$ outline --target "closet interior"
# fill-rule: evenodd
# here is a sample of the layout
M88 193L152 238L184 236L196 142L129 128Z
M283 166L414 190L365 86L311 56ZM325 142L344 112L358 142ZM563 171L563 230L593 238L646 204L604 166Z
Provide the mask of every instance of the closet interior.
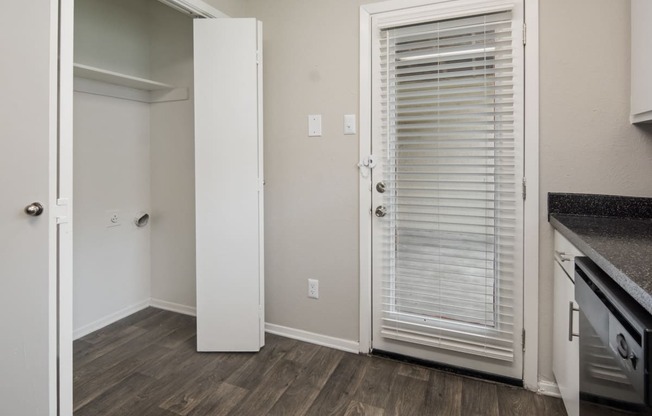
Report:
M191 312L195 304L195 191L193 88L193 18L154 0L75 0L74 72L74 263L73 322L75 339L151 304L176 307Z
M262 136L262 24L254 19L212 18L208 15L196 16L189 3L204 4L198 0L76 0L74 42L73 181L73 328L75 340L148 306L197 316L197 347L199 351L257 351L264 343L263 191Z

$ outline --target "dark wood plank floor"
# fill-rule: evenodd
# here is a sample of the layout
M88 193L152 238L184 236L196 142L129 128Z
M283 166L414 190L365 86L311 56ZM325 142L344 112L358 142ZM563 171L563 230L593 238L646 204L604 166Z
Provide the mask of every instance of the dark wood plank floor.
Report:
M152 308L148 308L74 342L74 401L75 415L196 416L236 415L240 416L283 415L418 415L470 416L477 415L566 415L561 401L508 386L462 377L431 369L380 358L356 355L268 334L265 347L258 353L196 353L195 348L195 318Z

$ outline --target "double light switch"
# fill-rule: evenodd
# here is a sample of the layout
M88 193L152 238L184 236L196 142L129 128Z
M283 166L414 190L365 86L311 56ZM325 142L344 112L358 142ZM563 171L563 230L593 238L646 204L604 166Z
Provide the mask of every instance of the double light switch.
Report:
M308 137L318 137L322 136L322 115L308 115ZM352 135L356 134L356 118L355 114L344 115L344 135Z

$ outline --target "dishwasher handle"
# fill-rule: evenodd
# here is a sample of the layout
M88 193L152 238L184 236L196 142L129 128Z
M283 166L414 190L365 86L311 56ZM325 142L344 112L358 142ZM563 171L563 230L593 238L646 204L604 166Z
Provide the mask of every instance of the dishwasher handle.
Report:
M574 321L573 316L574 312L579 312L579 308L576 308L573 301L569 301L569 321L568 334L568 338L569 342L573 342L573 337L579 337L579 333L574 333L573 330Z

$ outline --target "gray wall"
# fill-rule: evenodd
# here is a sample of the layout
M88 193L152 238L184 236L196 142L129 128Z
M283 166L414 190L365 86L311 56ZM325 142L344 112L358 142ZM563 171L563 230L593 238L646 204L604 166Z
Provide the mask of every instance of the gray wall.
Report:
M105 319L127 308L148 301L150 294L150 227L138 229L133 222L136 212L150 210L150 105L143 103L77 92L74 96L74 199L75 225L73 247L74 254L73 325L75 331L83 331L96 321ZM123 0L102 1L96 0L76 1L75 20L75 62L82 63L129 74L148 77L150 64L148 24L143 1ZM107 228L108 218L107 210L120 210L121 226Z
M600 193L652 197L652 128L639 128L628 123L630 82L629 63L629 28L630 14L629 1L599 0L541 0L540 79L540 184L541 188L540 235L540 373L543 378L552 379L551 366L552 280L552 229L547 222L546 198L548 192L571 192Z
M264 24L265 68L264 77L265 87L266 238L267 320L273 323L353 340L358 339L358 268L357 173L354 167L358 157L356 136L341 136L341 116L348 112L358 112L358 8L367 1L325 0L246 0L243 15L258 17ZM552 231L546 219L546 192L581 192L652 196L652 130L629 125L629 2L620 0L540 0L541 47L540 160L541 166L540 281L540 373L543 379L551 379L552 265ZM324 118L324 137L312 140L306 137L306 114L321 113ZM316 302L306 298L306 280L309 276L320 279L322 298ZM211 0L216 7L227 1Z
M151 104L151 146L151 204L152 210L151 233L151 298L195 308L195 219L194 120L192 92L193 88L193 65L192 20L159 2L151 2L150 12L151 20L151 76L155 80L189 88L190 100Z
M271 323L291 327L348 340L358 340L359 269L358 228L358 136L343 136L343 114L358 113L358 44L359 40L358 17L360 2L347 0L329 1L248 1L248 13L263 21L264 47L265 174L266 320ZM307 114L322 114L323 137L307 138ZM307 297L307 278L319 279L320 299L314 300Z

